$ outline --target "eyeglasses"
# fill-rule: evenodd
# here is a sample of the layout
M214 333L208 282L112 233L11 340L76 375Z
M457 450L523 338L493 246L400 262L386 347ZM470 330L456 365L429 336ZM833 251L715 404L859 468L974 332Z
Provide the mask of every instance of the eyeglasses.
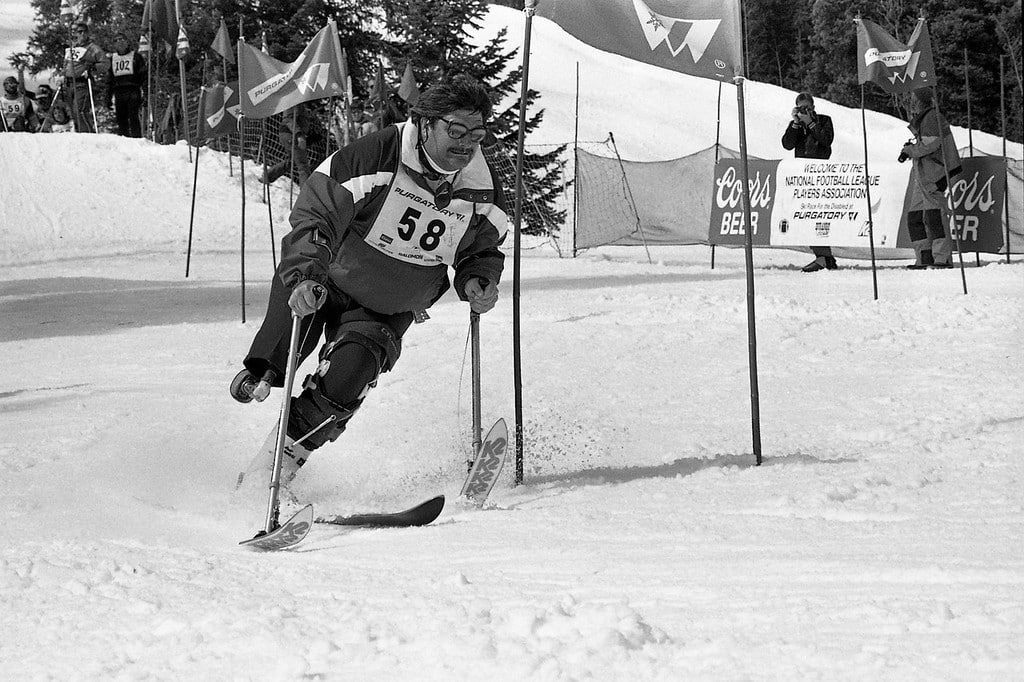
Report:
M470 141L474 144L479 144L484 140L488 133L488 129L484 126L469 128L462 123L444 118L439 119L447 124L447 133L451 139L457 140L461 140L468 135Z

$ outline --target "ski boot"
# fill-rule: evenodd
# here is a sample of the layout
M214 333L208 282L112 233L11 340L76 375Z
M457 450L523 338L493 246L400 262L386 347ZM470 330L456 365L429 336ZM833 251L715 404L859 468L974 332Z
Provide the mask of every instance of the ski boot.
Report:
M236 493L248 497L268 490L271 482L277 441L277 428L276 425L268 435L266 440L256 456L245 470L239 473L235 488ZM307 460L311 453L302 443L296 444L294 440L286 435L281 467L280 480L282 491L296 476L300 468Z
M269 369L259 379L247 369L242 369L232 381L229 390L231 396L237 401L244 404L253 401L262 402L269 396L273 382L277 379L277 373Z

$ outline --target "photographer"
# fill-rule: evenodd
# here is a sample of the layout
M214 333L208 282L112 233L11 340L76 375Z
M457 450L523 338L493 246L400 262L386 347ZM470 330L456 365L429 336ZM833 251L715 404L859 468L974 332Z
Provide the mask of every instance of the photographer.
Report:
M796 99L795 106L791 114L792 118L782 138L782 146L787 150L793 150L796 158L828 159L831 155L831 147L834 136L833 124L830 116L819 114L815 111L813 97L807 93L800 93ZM832 270L838 268L829 246L812 246L811 249L816 259L803 268L803 272L814 272L824 269Z
M908 126L915 137L903 146L898 161L912 160L914 170L907 219L908 230L916 255L916 261L907 269L952 268L952 242L944 227L942 213L948 176L952 177L961 171L961 161L948 124L935 108L932 90L926 88L914 90L911 105L912 118Z

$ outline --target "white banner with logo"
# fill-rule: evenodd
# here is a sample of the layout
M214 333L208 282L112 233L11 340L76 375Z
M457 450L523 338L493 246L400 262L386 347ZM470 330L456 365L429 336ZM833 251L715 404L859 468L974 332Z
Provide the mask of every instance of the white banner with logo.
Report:
M792 246L834 246L869 247L867 189L863 162L833 160L789 159L785 160L750 160L748 164L751 188L755 245ZM911 165L890 162L871 163L869 178L875 247L895 247L903 212ZM723 158L716 166L709 241L713 244L742 244L744 240L741 194L742 187L740 160Z

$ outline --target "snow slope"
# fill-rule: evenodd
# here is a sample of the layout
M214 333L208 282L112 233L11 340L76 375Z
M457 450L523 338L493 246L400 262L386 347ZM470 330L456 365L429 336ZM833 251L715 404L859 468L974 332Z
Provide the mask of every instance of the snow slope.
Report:
M279 402L238 406L225 391L262 317L272 265L267 215L250 182L247 215L247 323L240 322L239 185L223 156L203 151L190 277L184 275L192 170L185 147L158 147L108 136L6 136L0 143L0 191L8 220L0 224L0 488L0 679L471 680L1007 680L1024 678L1024 351L1024 264L988 259L966 271L970 295L961 293L960 273L881 267L877 302L864 264L808 276L798 271L806 256L787 252L755 252L763 467L752 466L743 253L722 251L712 271L704 248L656 248L650 265L640 249L595 250L576 260L559 260L546 248L525 251L522 280L526 484L513 488L509 465L487 510L473 511L456 501L472 436L466 306L449 294L407 335L401 363L381 381L342 439L315 454L292 488L321 513L400 509L442 491L450 501L438 522L422 529L351 531L319 527L294 551L265 555L236 546L262 526L265 500L232 500L232 483L274 422ZM510 280L500 304L482 323L484 420L513 416ZM666 156L688 147L690 128L659 127ZM281 182L272 204L279 238L288 200ZM518 16L495 9L485 31L502 22ZM572 131L551 115L552 140ZM766 125L755 144L768 147L776 133ZM657 78L633 66L621 79Z

